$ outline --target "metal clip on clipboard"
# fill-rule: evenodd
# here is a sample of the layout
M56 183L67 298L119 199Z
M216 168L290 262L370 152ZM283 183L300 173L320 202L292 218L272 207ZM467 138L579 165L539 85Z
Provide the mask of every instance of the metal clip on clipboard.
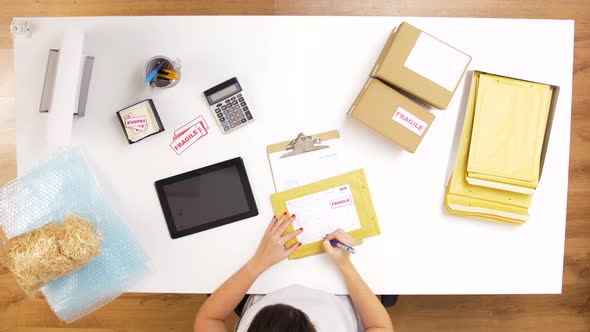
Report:
M283 191L331 177L335 175L344 173L351 170L348 164L338 130L327 131L309 136L301 133L293 140L274 143L267 146L267 152L275 187L278 192ZM298 156L295 158L288 158L292 156Z
M285 149L286 153L281 156L281 159L284 158L308 152L313 151L324 149L330 147L327 145L322 145L321 139L316 137L311 136L307 136L303 133L299 133L295 139L288 143Z

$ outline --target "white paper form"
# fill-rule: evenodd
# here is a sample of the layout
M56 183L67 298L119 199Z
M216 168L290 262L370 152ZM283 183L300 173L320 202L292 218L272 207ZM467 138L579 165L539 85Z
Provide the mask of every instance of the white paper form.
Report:
M344 153L342 141L338 138L322 142L330 147L328 148L304 153L280 159L286 152L282 151L269 154L269 158L277 192L283 191L328 178L348 172L352 170Z
M298 241L303 245L314 242L320 241L323 237L339 228L347 232L361 228L356 208L353 199L350 186L347 184L295 199L286 202L287 208L289 214L295 214L296 218L293 222L294 230L303 227L304 232L297 237Z

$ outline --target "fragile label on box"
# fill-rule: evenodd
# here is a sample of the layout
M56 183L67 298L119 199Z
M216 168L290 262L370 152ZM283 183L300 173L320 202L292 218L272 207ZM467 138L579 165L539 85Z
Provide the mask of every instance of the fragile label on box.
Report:
M427 123L415 116L411 113L400 107L399 106L392 117L392 120L398 123L414 133L419 136L423 134L428 125Z

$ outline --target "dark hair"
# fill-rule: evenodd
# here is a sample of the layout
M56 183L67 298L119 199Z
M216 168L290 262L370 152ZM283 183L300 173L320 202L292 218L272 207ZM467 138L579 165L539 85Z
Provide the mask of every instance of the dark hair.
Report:
M248 332L316 332L316 330L306 314L302 311L289 305L281 304L275 304L264 307L256 314L247 331Z

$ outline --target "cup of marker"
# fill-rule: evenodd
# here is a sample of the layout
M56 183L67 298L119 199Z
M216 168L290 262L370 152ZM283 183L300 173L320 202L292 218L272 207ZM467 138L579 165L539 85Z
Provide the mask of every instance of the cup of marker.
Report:
M144 82L150 85L150 87L158 89L166 89L175 86L179 81L181 77L181 67L179 59L173 60L165 56L155 56L147 61L145 68Z

